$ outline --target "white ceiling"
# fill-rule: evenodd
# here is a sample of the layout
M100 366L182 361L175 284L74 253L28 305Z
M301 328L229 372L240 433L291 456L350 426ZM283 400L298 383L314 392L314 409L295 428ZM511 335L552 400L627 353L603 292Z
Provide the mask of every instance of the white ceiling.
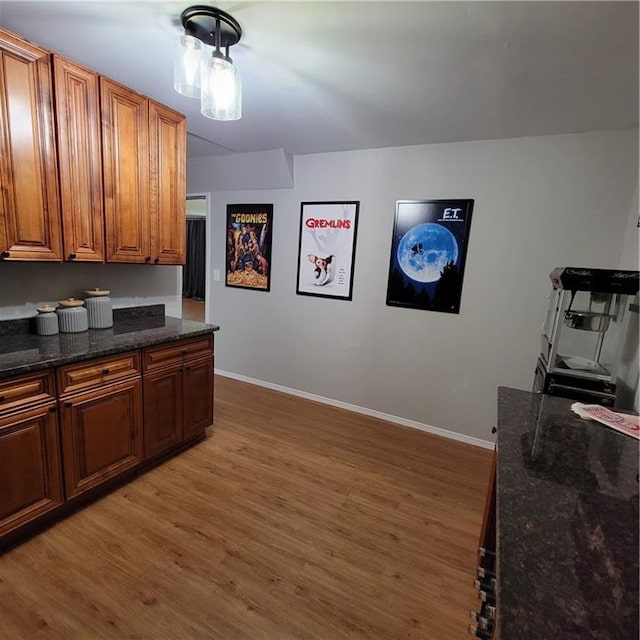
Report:
M215 122L199 115L199 102L178 95L172 89L173 55L181 11L194 2L37 2L0 0L0 25L171 106L187 115L190 157L283 148L293 154L623 128L638 126L638 2L375 2L274 2L262 1L214 3L238 19L245 35L230 52L243 76L243 118L236 122Z

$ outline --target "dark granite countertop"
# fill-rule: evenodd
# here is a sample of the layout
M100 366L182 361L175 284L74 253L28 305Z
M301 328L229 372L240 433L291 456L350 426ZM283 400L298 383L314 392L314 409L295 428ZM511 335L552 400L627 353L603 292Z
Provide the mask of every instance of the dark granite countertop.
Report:
M570 410L571 400L500 387L498 397L497 520L499 629L503 640L629 640L638 638L639 504L638 463L639 441L596 422L581 419Z
M148 308L150 312L143 307L124 310L114 310L114 327L109 329L91 330L82 333L64 334L42 337L30 332L30 323L22 320L4 322L0 328L0 378L73 362L91 359L107 355L211 333L218 330L219 326L164 316L164 306L159 304L162 313L158 313L158 306Z

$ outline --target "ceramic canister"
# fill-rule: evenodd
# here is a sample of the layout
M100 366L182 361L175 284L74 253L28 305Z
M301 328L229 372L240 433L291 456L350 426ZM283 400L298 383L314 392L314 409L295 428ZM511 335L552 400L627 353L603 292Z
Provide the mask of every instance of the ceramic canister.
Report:
M88 317L87 310L84 306L84 300L69 298L58 302L60 306L57 310L60 332L67 333L78 333L88 330Z
M110 291L98 289L85 290L87 297L85 301L88 314L88 322L89 328L96 329L101 329L113 327L113 320L112 301L109 295Z
M37 308L38 314L36 317L36 331L39 336L49 336L58 334L59 328L58 321L58 317L53 306L49 305L44 305L44 306Z

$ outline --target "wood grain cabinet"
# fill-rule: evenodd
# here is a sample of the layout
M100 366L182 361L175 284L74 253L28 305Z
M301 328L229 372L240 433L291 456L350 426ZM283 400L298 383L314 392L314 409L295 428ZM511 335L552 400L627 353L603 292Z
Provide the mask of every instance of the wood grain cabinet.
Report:
M186 121L184 116L150 99L149 104L149 132L150 190L150 210L151 226L150 255L155 264L185 264L186 223Z
M143 380L144 394L144 418L145 422L144 451L145 459L152 458L177 446L183 441L183 373L182 366L178 365L159 371L145 375Z
M49 371L12 378L0 383L0 538L58 508L63 503L58 424L54 391L53 373Z
M125 354L62 367L58 371L58 379L70 381L68 389L60 393L62 446L64 465L64 482L66 498L70 499L91 489L134 468L142 459L142 402L140 372L135 367L127 368L127 362L138 362L137 353Z
M479 595L478 610L471 613L474 621L469 628L470 633L476 637L488 640L500 640L497 628L497 560L496 537L496 490L497 450L494 449L487 493L485 503L477 556L477 568L474 583Z
M105 78L100 78L104 167L104 191L107 262L166 264L183 264L185 259L186 145L186 126L184 116L147 98L124 86Z
M60 208L58 194L58 177L53 115L50 53L0 28L0 260L62 260Z
M0 260L40 260L139 263L179 265L185 263L186 224L185 217L186 187L186 121L185 116L105 77L0 29Z
M96 73L58 55L54 55L53 60L60 185L65 260L74 261L104 262L104 230L100 102L99 95L99 78Z
M181 341L147 349L142 353L145 372L143 377L144 395L145 435L144 450L145 460L167 452L183 443L204 435L205 430L213 421L213 338L208 336L203 338L189 341Z
M90 491L97 490L109 481L144 468L147 460L152 460L204 437L206 427L213 423L213 334L195 338L178 340L155 347L121 353L0 380L0 546L12 541L58 511L58 516L80 501L75 499Z
M204 433L205 428L213 423L213 399L214 395L213 386L213 361L211 357L197 359L187 360L184 365L183 384L184 410L183 435L184 441Z

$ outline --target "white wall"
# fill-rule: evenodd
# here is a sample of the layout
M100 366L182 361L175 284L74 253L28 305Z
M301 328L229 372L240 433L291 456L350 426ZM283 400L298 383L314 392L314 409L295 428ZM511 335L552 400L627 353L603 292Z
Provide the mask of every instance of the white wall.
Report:
M212 193L210 268L224 271L226 203L274 203L274 222L271 293L226 288L223 281L211 281L209 321L221 325L215 352L218 369L488 440L496 418L496 387L503 384L530 390L550 286L548 274L554 266L617 267L638 176L637 129L624 131L434 145L299 156L294 159L295 189ZM460 315L388 307L384 304L395 200L424 198L475 198ZM295 295L300 201L339 199L361 201L352 302ZM189 192L210 190L187 171Z
M36 314L36 309L43 302L52 302L69 297L84 297L84 290L97 287L110 290L114 308L164 303L167 316L181 317L181 289L177 286L180 267L145 265L71 263L2 262L0 266L0 319L28 317Z

